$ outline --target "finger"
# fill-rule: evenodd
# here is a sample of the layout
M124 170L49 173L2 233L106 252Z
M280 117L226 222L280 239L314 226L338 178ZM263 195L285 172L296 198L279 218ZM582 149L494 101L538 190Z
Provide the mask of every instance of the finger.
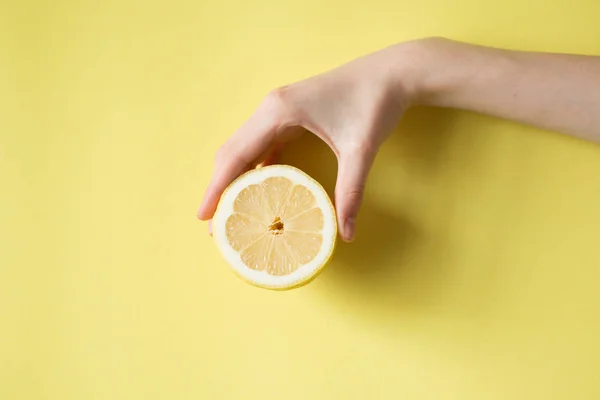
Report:
M287 143L296 139L308 131L300 125L290 125L278 132L276 140L260 160L257 166L260 167L277 164L281 162L281 157L286 144ZM295 121L298 123L301 121Z
M260 107L257 111L220 149L215 160L215 167L212 178L197 214L199 219L206 220L212 218L221 195L224 190L233 180L253 166L253 162L264 152L268 149L269 145L273 142L278 130L283 126L284 122L282 109L268 102Z
M197 218L204 221L209 220L212 218L215 212L222 193L225 189L235 178L252 169L252 165L248 164L244 164L232 171L228 172L217 171L217 167L216 166L208 188L206 189L203 200L197 212ZM227 172L231 178L224 176ZM222 175L217 175L218 173Z
M282 151L283 151L283 144L281 143L276 143L278 144L274 144L272 148L268 154L258 165L258 167L263 167L276 164L279 163Z
M363 149L358 149L348 152L342 152L339 157L339 161L338 176L335 191L335 200L339 226L342 239L346 241L353 241L355 234L355 223L364 194L365 186L368 174L374 160L374 153Z

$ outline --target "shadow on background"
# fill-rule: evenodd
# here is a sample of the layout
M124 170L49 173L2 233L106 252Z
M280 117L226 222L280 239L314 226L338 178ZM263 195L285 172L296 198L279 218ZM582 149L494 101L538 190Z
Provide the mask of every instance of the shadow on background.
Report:
M384 143L369 177L369 181L377 180L378 167L383 163L397 169L420 175L429 174L436 174L440 164L445 155L451 136L451 130L457 112L448 109L416 108L409 111L389 139ZM286 148L281 160L283 164L288 164L298 167L319 181L333 198L333 193L337 172L337 161L335 156L325 143L312 134L308 133L295 140L293 145Z
M452 262L453 252L452 235L456 228L452 210L454 190L440 176L454 146L462 139L452 137L457 112L449 110L424 108L411 110L382 148L371 172L364 201L357 222L357 239L351 244L339 243L331 263L313 284L317 291L336 303L336 307L363 318L381 320L381 314L397 323L398 318L412 313L423 314L423 310L444 307L447 296L452 296L453 282L460 280L456 262ZM328 147L313 135L307 133L285 151L282 162L299 167L319 181L333 197L338 161ZM377 193L371 190L376 185ZM399 179L393 183L389 179Z

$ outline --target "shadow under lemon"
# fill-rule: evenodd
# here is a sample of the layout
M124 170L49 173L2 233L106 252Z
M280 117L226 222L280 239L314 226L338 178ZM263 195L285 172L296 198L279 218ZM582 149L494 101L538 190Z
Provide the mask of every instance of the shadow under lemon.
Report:
M435 187L438 177L437 171L443 163L446 155L446 144L450 138L454 115L452 111L433 109L416 109L410 111L398 128L384 144L370 173L366 192L357 222L356 240L351 243L343 243L340 239L330 263L310 287L335 302L337 307L365 318L376 318L380 320L382 315L395 320L399 317L439 303L444 284L452 272L445 268L451 255L449 238L452 220L438 221L435 226L444 228L431 231L431 224L420 219L428 204L415 204L430 202L436 214L443 218L449 214L425 197L434 191L422 189ZM316 136L306 133L285 149L281 162L301 169L320 182L333 199L337 170L337 161L332 151ZM424 198L404 196L414 190ZM403 173L411 179L400 179Z

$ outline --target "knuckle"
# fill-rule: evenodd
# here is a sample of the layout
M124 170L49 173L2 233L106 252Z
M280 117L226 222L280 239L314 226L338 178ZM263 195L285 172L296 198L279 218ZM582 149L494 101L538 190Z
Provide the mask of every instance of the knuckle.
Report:
M360 132L352 136L355 136L344 143L344 153L348 154L349 157L359 157L371 154L377 151L378 147L377 143L372 137L373 135L367 134Z
M365 189L365 185L357 185L347 190L345 194L348 199L353 203L359 203L362 201Z
M357 143L344 146L342 153L343 160L345 165L355 165L359 168L368 170L372 164L377 154L378 148L370 143L366 142L364 143Z
M289 100L290 88L289 86L283 86L278 88L271 90L267 95L265 99L267 102L274 106L280 106L285 104Z
M377 150L377 146L368 138L364 138L350 145L350 151L353 155L358 156L366 156L374 154Z
M283 86L270 91L263 100L262 105L263 110L275 120L278 121L282 121L289 117L292 113L292 102L291 98L292 94L292 90L290 86Z

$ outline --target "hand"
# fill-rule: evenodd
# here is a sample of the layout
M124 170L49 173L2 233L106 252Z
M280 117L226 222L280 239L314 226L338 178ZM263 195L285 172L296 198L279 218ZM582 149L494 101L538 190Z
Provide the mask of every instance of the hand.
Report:
M223 191L238 175L264 161L272 162L283 145L289 143L304 128L321 138L336 154L338 161L338 175L335 193L335 202L342 239L353 240L356 220L370 168L380 146L398 122L403 112L412 104L457 108L509 119L552 130L600 143L600 57L512 51L472 45L439 38L428 38L399 44L358 59L331 71L271 92L262 102L255 113L227 142L218 152L213 177L198 213L199 219L211 219Z
M292 141L306 129L321 138L334 152L338 161L338 174L335 191L335 203L342 240L351 241L354 237L356 219L362 199L368 174L380 146L393 130L410 102L410 91L398 82L397 73L393 72L397 51L389 48L354 61L333 70L297 83L274 90L265 97L255 112L217 152L213 176L197 216L204 221L212 218L222 192L239 175L261 163L273 163L284 145L293 145Z

